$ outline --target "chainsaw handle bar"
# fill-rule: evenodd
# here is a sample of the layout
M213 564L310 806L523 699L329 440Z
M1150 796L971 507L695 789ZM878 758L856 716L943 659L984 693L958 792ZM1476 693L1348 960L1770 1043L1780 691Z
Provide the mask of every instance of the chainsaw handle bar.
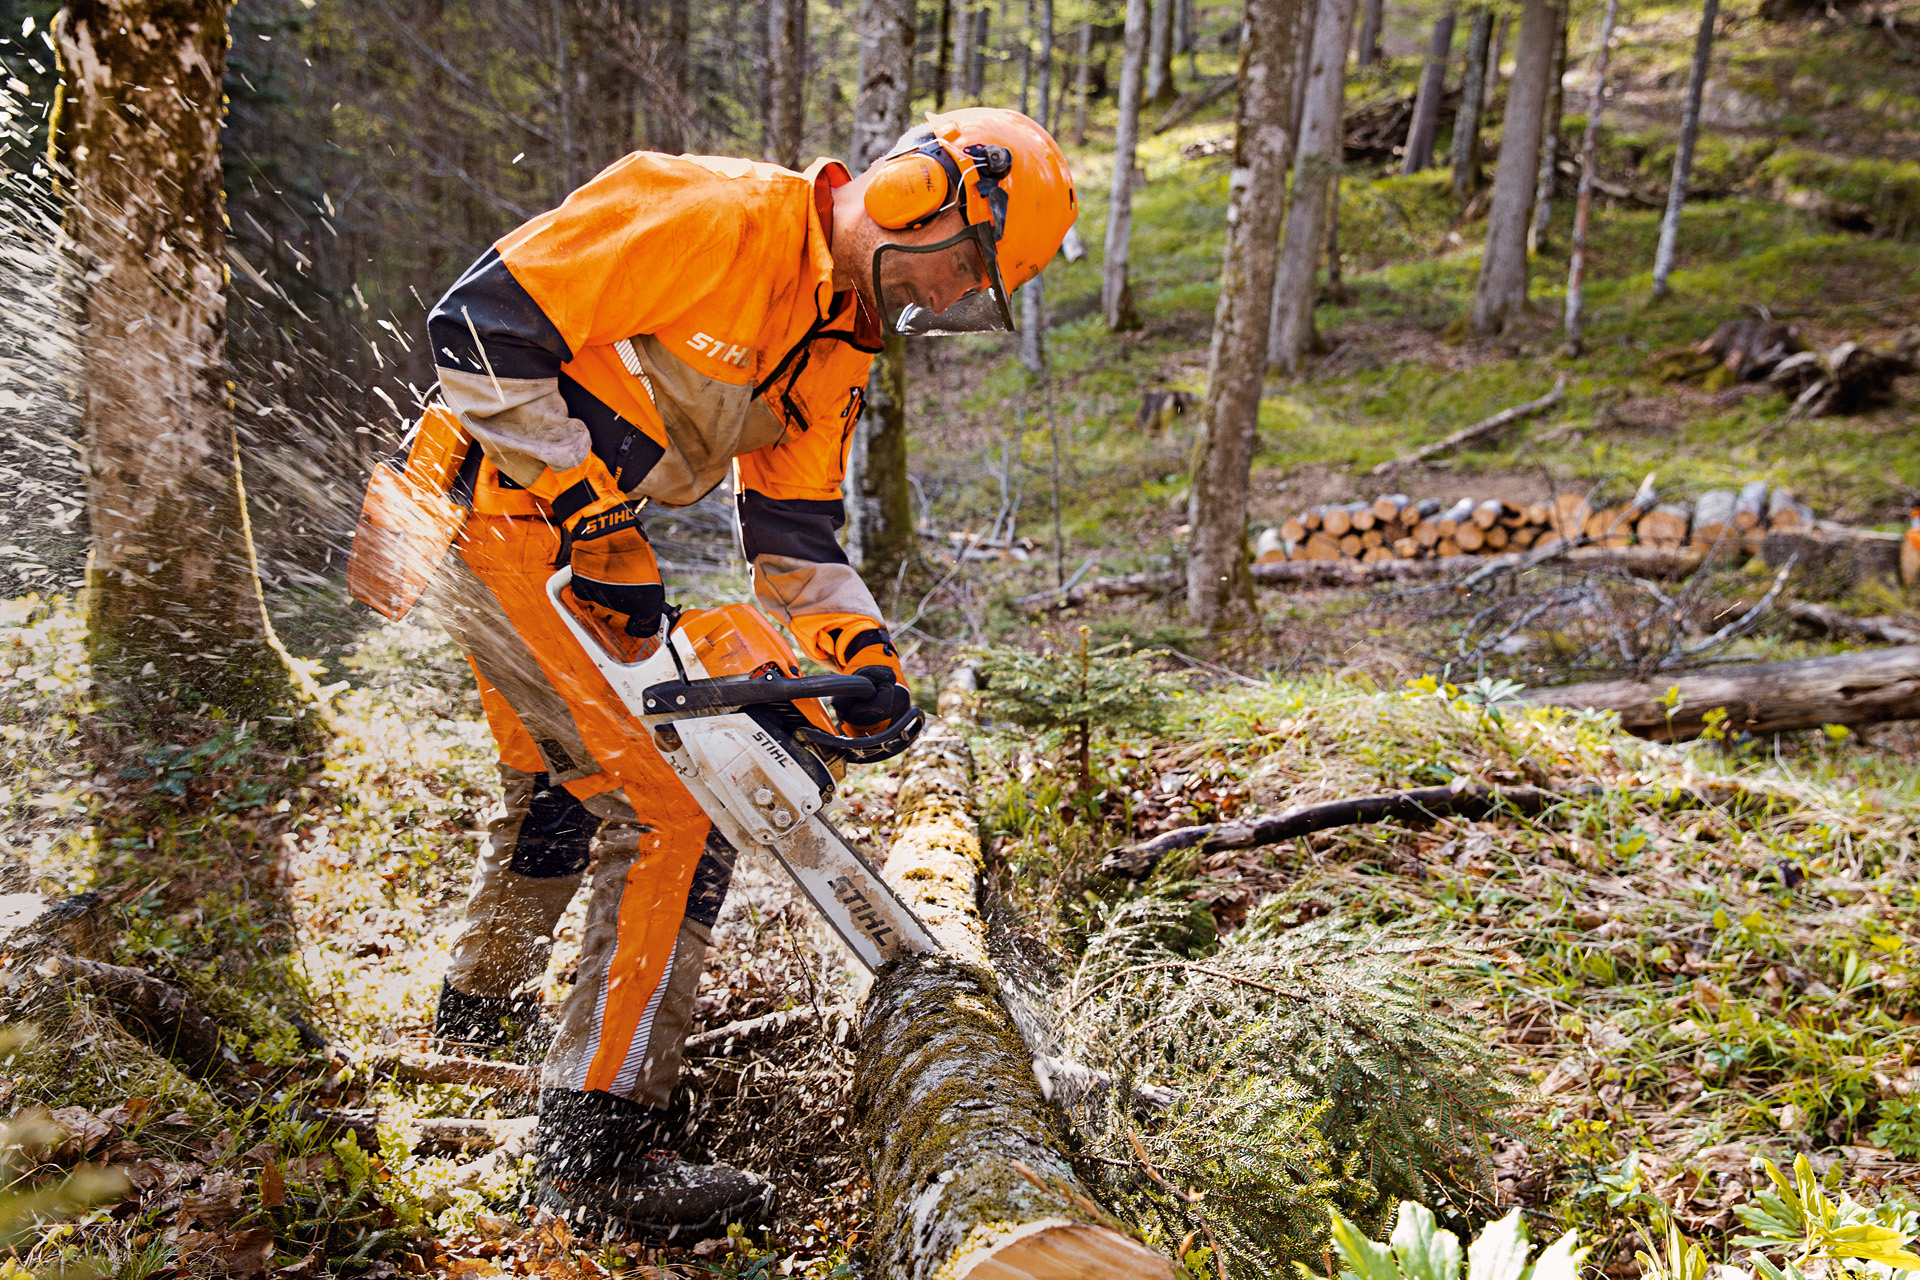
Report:
M853 763L862 764L878 762L899 755L912 745L924 727L926 718L924 711L911 705L900 718L877 733L859 737L850 737L824 732L810 725L800 727L793 731L796 738L820 749L837 753Z
M787 677L771 673L766 676L743 680L671 681L648 686L643 692L645 714L658 715L790 702L805 698L873 697L876 691L872 681L859 675L830 675Z

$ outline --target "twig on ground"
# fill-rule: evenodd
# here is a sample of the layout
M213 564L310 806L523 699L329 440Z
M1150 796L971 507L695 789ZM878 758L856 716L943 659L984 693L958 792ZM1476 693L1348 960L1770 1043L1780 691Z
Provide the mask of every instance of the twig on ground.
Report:
M1566 380L1564 375L1559 378L1551 391L1539 398L1500 412L1402 456L1376 466L1371 473L1376 476L1383 476L1400 468L1422 462L1488 436L1517 421L1539 414L1564 400Z

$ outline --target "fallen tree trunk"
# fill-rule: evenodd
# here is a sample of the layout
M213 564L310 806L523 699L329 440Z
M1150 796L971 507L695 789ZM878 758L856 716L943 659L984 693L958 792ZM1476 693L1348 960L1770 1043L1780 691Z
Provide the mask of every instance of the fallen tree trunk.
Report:
M882 872L940 942L944 953L896 962L878 975L863 1007L854 1077L854 1113L873 1185L872 1271L888 1280L1092 1276L1173 1278L1172 1265L1128 1235L1090 1199L1073 1171L1058 1115L1042 1100L1029 1054L1001 999L988 962L978 900L981 854L972 807L972 758L953 721L934 720L907 757L904 780L896 799L897 833ZM965 704L950 692L940 700L949 717Z
M368 1053L365 1065L396 1080L414 1083L456 1084L529 1093L537 1092L538 1067L528 1065L431 1053L413 1053L376 1050Z
M1560 563L1579 569L1617 568L1645 577L1684 577L1700 567L1704 554L1693 548L1636 545L1625 547L1589 546L1506 553L1493 556L1460 555L1418 559L1394 559L1369 563L1356 560L1298 560L1257 563L1249 569L1256 584L1271 587L1312 588L1353 588L1379 583L1426 581L1473 573L1481 577L1508 569ZM1015 604L1030 612L1078 607L1100 598L1173 593L1184 585L1184 577L1176 572L1091 580L1064 592L1043 592L1015 599Z
M1789 617L1827 631L1836 636L1850 637L1871 642L1904 645L1920 644L1920 626L1901 618L1888 615L1861 617L1844 614L1833 608L1805 601L1793 601L1786 605L1784 611Z
M1558 404L1564 398L1566 379L1563 375L1546 395L1500 412L1402 456L1376 466L1371 474L1381 476L1405 466L1413 465L1494 434L1515 422L1538 414Z
M183 990L140 970L54 952L45 956L33 968L45 979L84 984L106 1000L119 1020L157 1052L164 1054L196 1076L210 1076L233 1057L225 1048L219 1025L195 1005Z
M1494 788L1475 786L1456 791L1446 786L1377 794L1290 808L1280 813L1220 823L1181 828L1109 852L1099 866L1104 874L1143 878L1169 853L1193 847L1205 852L1258 847L1336 827L1396 821L1427 821L1446 816L1482 819L1501 813L1532 814L1577 795L1532 787Z
M1617 712L1623 728L1639 736L1664 741L1695 737L1703 730L1708 711L1726 710L1725 730L1758 734L1815 728L1831 724L1854 726L1920 717L1920 645L1820 658L1728 668L1648 681L1622 680L1526 691L1523 698L1532 704Z

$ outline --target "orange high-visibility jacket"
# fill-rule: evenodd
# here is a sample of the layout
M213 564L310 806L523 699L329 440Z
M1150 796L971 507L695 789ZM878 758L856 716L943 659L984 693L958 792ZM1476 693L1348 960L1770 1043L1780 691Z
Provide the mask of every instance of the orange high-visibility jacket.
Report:
M743 545L760 603L820 659L839 667L882 615L834 537L846 518L840 491L845 461L880 335L849 292L834 294L829 244L831 189L850 180L844 166L823 159L802 175L763 162L643 153L623 157L550 211L503 237L440 299L427 324L444 398L509 483L531 488L547 468L563 472L598 454L623 491L673 508L697 502L733 468Z

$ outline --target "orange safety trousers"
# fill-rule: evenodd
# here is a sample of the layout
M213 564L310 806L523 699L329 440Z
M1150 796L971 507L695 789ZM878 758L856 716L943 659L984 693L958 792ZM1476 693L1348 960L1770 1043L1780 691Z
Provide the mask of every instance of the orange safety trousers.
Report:
M483 709L507 775L546 773L602 820L578 980L560 1010L558 1033L541 1072L542 1088L607 1091L651 1105L665 1105L677 1075L712 924L686 918L697 870L712 891L717 861L722 894L732 852L714 833L710 821L554 611L545 589L562 544L543 504L523 490L501 488L491 461L482 467L473 515L424 600L469 658L478 678ZM483 854L469 907L470 921L487 905L534 889ZM557 924L557 912L494 912L496 923L481 947L521 953L546 939L499 929L498 919L522 919L521 933ZM459 985L461 942L448 981Z

